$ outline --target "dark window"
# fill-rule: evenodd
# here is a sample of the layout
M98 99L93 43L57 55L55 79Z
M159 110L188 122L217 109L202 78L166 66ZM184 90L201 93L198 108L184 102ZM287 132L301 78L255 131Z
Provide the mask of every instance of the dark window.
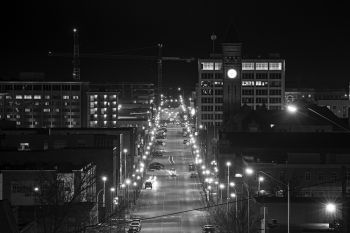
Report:
M267 79L268 78L268 74L266 73L256 73L256 79Z
M270 90L269 93L270 91L270 95L281 95L281 90Z
M266 89L262 90L263 89L257 89L256 91L256 95L267 95L267 93L268 93Z
M270 73L269 77L271 78L269 79L281 79L282 78L282 74L280 73Z
M242 73L242 79L249 79L253 80L254 78L254 73Z
M254 90L252 89L243 89L242 91L242 95L254 95Z

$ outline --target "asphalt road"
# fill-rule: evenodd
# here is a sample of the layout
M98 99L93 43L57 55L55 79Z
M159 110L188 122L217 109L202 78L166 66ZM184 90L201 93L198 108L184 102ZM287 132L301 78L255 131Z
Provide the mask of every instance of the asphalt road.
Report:
M161 216L173 213L203 207L200 191L201 191L200 184L197 178L190 178L190 173L188 170L188 164L194 161L190 150L190 146L183 144L182 128L179 126L168 125L166 144L164 148L165 152L161 158L154 158L152 162L158 162L166 165L164 170L151 172L147 171L147 176L155 175L157 178L152 190L142 190L135 209L132 215L144 218L151 218L142 221L142 228L141 232L153 232L168 233L175 232L180 233L201 232L201 226L206 225L206 212L202 210L200 211L193 211L166 216ZM175 167L177 177L170 177L169 170ZM173 156L174 166L170 163L169 156ZM157 216L163 217L153 218Z

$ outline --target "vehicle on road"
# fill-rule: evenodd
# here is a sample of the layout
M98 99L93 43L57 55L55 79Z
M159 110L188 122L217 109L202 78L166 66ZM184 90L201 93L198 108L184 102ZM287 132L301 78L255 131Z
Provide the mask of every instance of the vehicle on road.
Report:
M183 142L183 144L187 144L188 142L188 140L186 138Z
M191 173L190 176L190 178L197 178L197 173Z
M129 233L138 233L139 231L140 230L136 227L129 227L128 232Z
M190 163L189 166L189 171L195 171L195 165L192 163Z
M153 157L162 157L163 155L163 153L159 151L154 151L152 154Z
M212 225L204 225L202 228L202 232L205 233L215 233L215 227Z
M130 224L130 227L137 227L139 230L140 232L141 228L141 223L136 221L132 221Z
M152 189L152 182L148 181L146 181L145 184L145 189Z
M149 170L159 170L164 169L165 166L163 164L156 162L152 163L149 165Z

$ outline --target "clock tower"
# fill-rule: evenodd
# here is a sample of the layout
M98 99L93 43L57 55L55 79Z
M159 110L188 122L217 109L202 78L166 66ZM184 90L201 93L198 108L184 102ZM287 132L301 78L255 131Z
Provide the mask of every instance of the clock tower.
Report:
M223 96L224 118L224 124L235 114L238 112L241 106L241 80L242 60L241 51L242 43L222 43L223 59Z

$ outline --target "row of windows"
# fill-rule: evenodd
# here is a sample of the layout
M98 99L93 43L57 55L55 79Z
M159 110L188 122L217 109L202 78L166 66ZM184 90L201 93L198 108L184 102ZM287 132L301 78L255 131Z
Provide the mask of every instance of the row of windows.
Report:
M265 81L255 81L252 80L248 81L242 81L242 86L264 86L277 87L281 87L282 83L279 81L269 81L271 82Z
M213 103L214 98L211 98L203 97L201 100L202 103ZM223 98L219 97L215 98L215 103L223 103Z
M269 101L269 103L275 103L277 104L282 103L282 99L280 98L269 98L259 97L255 98L251 97L243 97L242 100L243 105L245 103L254 103L254 99L255 99L255 103L268 103L268 99Z
M269 95L281 95L282 91L280 90L269 90L269 91L266 89L256 89L255 91L255 95L268 95L269 92ZM242 91L242 95L254 95L254 89L243 89Z
M202 95L213 95L213 90L211 89L202 89L201 92ZM215 90L214 94L217 95L223 95L223 90L221 89L217 89L219 90Z
M201 87L213 87L213 86L217 87L221 87L223 86L223 82L219 81L213 81L215 82L209 81L201 81Z
M214 106L212 105L202 105L201 107L201 111L212 111L214 110ZM215 111L223 111L223 106L221 105L215 105Z
M202 114L201 119L204 120L214 120L214 116L215 116L215 120L222 120L223 118L223 114Z
M80 85L50 85L44 84L44 85L18 84L10 85L12 84L8 84L0 86L0 89L3 90L9 91L12 90L18 90L18 91L22 90L26 91L30 90L41 91L41 90L50 91L50 90L57 91L63 90L64 91L71 91L69 90L75 91L79 91L80 89Z
M282 62L243 62L242 65L242 70L282 70ZM214 70L214 62L201 62L201 70ZM222 62L215 62L215 70L221 70L222 68Z
M202 73L201 75L201 79L215 79L213 78L218 79L222 79L222 73L215 73L215 75L212 73Z

